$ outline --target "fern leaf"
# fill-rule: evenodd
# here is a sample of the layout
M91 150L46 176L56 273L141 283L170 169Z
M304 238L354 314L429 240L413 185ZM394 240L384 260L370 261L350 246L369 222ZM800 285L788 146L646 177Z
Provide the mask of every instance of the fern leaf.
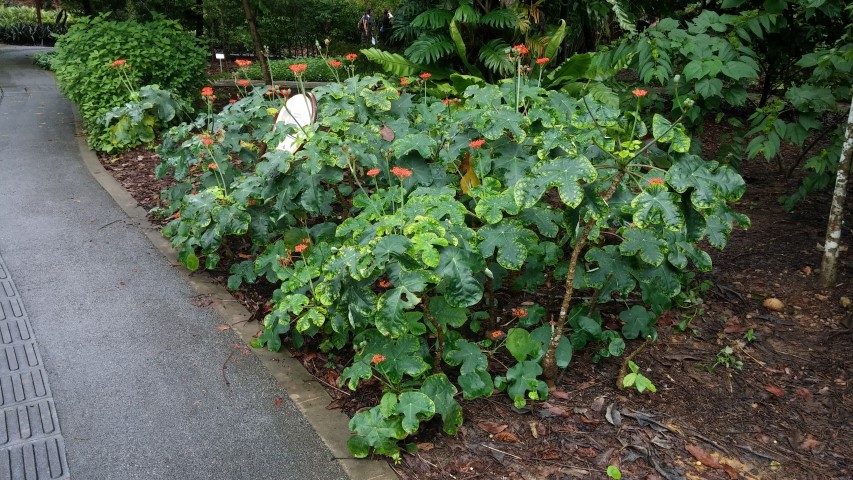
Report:
M607 0L611 7L617 22L622 30L636 35L636 19L630 11L626 0Z
M513 29L517 27L519 23L518 14L513 9L505 8L501 8L490 11L481 17L480 22L494 28L505 29Z
M511 47L507 42L501 39L493 39L481 47L479 54L479 59L489 70L502 76L508 76L512 74L514 70L514 64L509 58L506 51Z
M422 70L420 66L413 63L401 55L394 53L388 52L375 48L367 48L360 51L365 57L382 67L384 71L397 76L410 76Z
M426 64L434 63L454 51L454 45L451 39L447 35L441 34L433 34L431 35L422 35L409 46L404 52L405 56L415 63Z
M436 8L430 9L420 14L412 20L411 26L419 28L432 29L442 29L448 26L454 15L454 13L445 9Z

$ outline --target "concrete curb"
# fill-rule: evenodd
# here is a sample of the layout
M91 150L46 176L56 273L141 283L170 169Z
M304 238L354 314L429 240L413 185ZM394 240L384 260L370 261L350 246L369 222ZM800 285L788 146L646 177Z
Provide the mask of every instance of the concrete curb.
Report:
M265 349L251 349L260 361L280 384L349 476L355 480L395 480L399 478L387 463L353 458L345 445L350 435L348 427L349 418L340 411L325 409L332 399L318 381L305 370L303 366L286 351L276 353ZM217 283L205 272L190 272L178 263L177 253L160 233L159 228L148 222L147 213L113 176L102 165L95 154L88 146L78 107L73 105L79 150L86 168L131 220L148 238L157 250L161 252L198 294L211 300L211 305L223 319L248 345L257 331L257 327L247 324L252 315L223 287Z

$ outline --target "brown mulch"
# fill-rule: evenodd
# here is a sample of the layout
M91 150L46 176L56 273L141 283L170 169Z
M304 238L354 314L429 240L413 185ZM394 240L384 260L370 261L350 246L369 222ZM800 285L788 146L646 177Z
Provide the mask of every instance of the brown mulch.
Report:
M411 442L418 445L418 452L404 455L402 463L392 466L404 479L538 479L605 478L608 465L620 466L624 478L661 479L853 479L853 384L851 378L851 307L842 307L842 297L853 297L853 263L847 250L840 257L838 281L834 288L821 289L818 278L829 205L829 194L812 195L789 214L779 207L778 197L795 189L798 180L778 171L777 166L758 159L742 165L748 188L737 208L752 219L749 230L736 230L724 252L712 251L714 271L698 278L714 283L698 307L684 312L670 312L658 321L659 340L633 358L657 387L655 395L617 389L615 383L622 359L608 359L593 364L590 349L577 353L549 399L517 411L505 394L463 403L465 423L455 438L442 434L437 421L429 422ZM115 157L102 157L102 162L146 210L159 205L159 192L169 181L153 179L153 169L160 160L153 153L140 149ZM381 391L369 385L355 393L328 389L335 400L330 407L350 412L376 403ZM338 372L326 368L329 359L321 353L303 352L300 359L325 384L337 385ZM237 292L253 312L264 305L264 294ZM733 353L726 359L742 362L742 369L716 364L719 353L728 346ZM712 127L705 134L707 154L716 149L720 131ZM778 298L784 306L780 312L763 308L762 301L768 297ZM853 224L853 192L848 193L847 225ZM850 246L850 229L843 232L842 243ZM785 158L794 158L799 152L789 148ZM751 342L744 339L751 330L756 338ZM689 319L683 332L675 327Z

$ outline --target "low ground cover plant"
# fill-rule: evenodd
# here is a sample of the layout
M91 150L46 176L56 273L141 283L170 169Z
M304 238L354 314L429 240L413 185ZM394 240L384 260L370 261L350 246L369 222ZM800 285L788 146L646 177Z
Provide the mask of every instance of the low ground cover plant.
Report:
M0 5L0 43L19 45L44 45L49 46L54 44L57 37L63 35L76 20L67 14L66 10L42 10L42 24L38 24L35 8L26 6L6 6Z
M691 109L690 99L676 98L672 106L679 119L647 112L645 90L626 92L616 106L542 87L527 67L548 62L529 58L523 44L508 51L518 74L496 85L461 76L450 78L459 96L438 98L429 73L403 78L353 76L314 90L318 103L318 123L300 126L273 124L287 91L259 88L217 113L207 112L165 135L158 175L172 174L179 183L162 194L172 220L164 230L187 268L215 268L225 257L230 265L229 288L263 279L277 286L255 346L279 350L285 338L298 348L309 338L342 361L341 384L349 388L377 381L385 391L380 403L352 418L350 448L357 457L374 452L399 458L401 440L418 431L421 423L437 417L446 433L455 433L463 420L459 400L486 397L503 390L519 408L529 401L545 399L559 371L568 367L576 350L593 347L595 360L622 355L629 340L654 341L657 316L677 303L694 269L709 271L712 262L704 247L723 248L735 225L748 226L748 219L731 208L746 188L741 176L727 166L700 158L680 121ZM508 303L497 292L534 292L559 284L555 301L526 304ZM302 147L295 153L274 149L286 134L296 135ZM234 239L248 247L238 254L229 247Z

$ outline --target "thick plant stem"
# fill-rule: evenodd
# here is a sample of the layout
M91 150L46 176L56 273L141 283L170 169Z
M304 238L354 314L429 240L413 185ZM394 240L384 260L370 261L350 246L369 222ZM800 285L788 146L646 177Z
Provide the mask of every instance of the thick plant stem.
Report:
M496 325L495 306L496 302L495 293L493 279L487 277L486 281L488 288L488 301L489 327L487 331L490 333L496 330Z
M849 174L853 160L853 106L851 106L847 123L845 140L843 144L842 151L838 166L836 182L829 216L825 241L824 254L821 267L821 283L824 288L829 288L835 283L837 275L836 261L839 253L842 221L844 216L844 206Z
M250 35L252 39L256 55L258 59L265 84L270 85L272 84L272 77L269 70L266 57L264 53L261 39L256 26L256 19L255 14L248 0L242 0L242 4L246 21L249 28Z
M577 267L580 256L587 242L589 234L594 226L596 221L591 221L585 225L572 252L569 265L569 269L565 286L565 292L557 321L552 330L551 339L546 353L542 362L543 373L546 381L551 389L555 388L554 382L558 373L556 362L556 350L559 344L567 323L569 308L574 294L574 281ZM601 198L605 203L611 198L625 175L625 171L619 171L614 178L613 182Z
M428 321L432 324L436 331L437 338L435 348L436 352L433 361L433 374L441 373L441 360L443 355L444 343L444 335L440 323L435 320L429 309L429 297L425 295L423 298L423 305L424 315Z
M645 342L638 347L630 354L625 358L620 368L619 373L616 379L616 385L617 389L624 389L624 379L627 374L628 364L631 361L646 347L652 343L652 337L648 336Z

